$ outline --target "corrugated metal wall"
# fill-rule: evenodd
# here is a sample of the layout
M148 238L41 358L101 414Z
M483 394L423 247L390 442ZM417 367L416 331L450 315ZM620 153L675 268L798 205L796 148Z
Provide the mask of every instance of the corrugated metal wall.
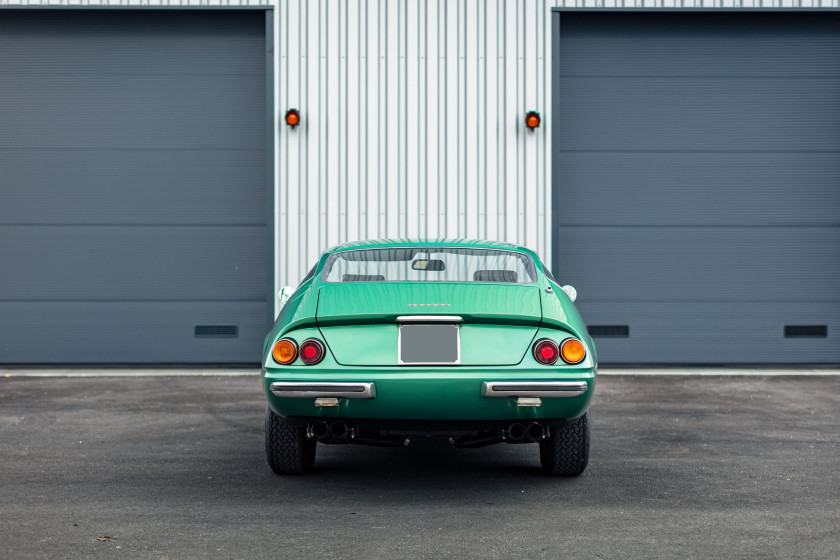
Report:
M546 1L504 2L350 0L345 2L306 2L281 0L277 12L279 43L278 118L289 106L300 109L303 123L294 129L281 125L278 141L278 282L296 283L322 249L344 241L384 237L466 237L520 242L549 255L550 181L546 127L526 131L523 117L528 109L540 111L547 123L549 101L549 5Z

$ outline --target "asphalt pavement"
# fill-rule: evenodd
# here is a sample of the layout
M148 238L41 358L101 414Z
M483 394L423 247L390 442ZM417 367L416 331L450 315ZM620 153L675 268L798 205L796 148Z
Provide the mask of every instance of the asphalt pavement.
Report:
M258 376L127 376L82 378L0 377L0 559L52 558L602 558L839 558L840 544L840 376L753 375L745 376L601 376L592 406L592 448L588 470L576 479L556 479L541 474L536 445L500 445L474 450L453 448L444 440L422 439L403 449L319 445L315 473L301 477L276 477L265 464L263 445L264 402Z

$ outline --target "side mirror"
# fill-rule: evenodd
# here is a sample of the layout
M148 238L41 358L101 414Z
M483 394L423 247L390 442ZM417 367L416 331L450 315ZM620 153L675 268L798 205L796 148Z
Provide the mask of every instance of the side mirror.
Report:
M560 288L568 295L568 296L573 303L576 300L577 296L577 292L575 288L573 286L569 285L565 285Z
M285 303L291 296L295 291L292 286L285 286L279 291L278 295L280 303Z

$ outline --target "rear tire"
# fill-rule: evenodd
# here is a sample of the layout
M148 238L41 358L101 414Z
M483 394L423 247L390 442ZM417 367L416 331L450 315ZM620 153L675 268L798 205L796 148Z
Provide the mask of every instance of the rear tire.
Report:
M561 428L551 429L551 435L547 438L540 441L540 457L543 470L549 475L570 477L579 475L587 468L590 443L589 412L587 411L583 416Z
M265 434L266 452L268 465L276 474L303 474L310 471L314 464L317 440L307 437L305 428L292 426L266 406Z

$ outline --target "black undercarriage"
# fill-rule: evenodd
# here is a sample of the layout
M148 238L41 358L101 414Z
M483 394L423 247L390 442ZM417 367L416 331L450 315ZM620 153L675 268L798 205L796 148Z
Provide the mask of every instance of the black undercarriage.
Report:
M569 425L566 419L489 421L437 420L405 420L355 419L289 416L285 420L291 425L306 429L307 436L327 444L339 444L350 443L379 446L401 446L408 445L413 437L448 437L450 442L459 447L472 448L502 443L535 443L550 436L551 431Z

